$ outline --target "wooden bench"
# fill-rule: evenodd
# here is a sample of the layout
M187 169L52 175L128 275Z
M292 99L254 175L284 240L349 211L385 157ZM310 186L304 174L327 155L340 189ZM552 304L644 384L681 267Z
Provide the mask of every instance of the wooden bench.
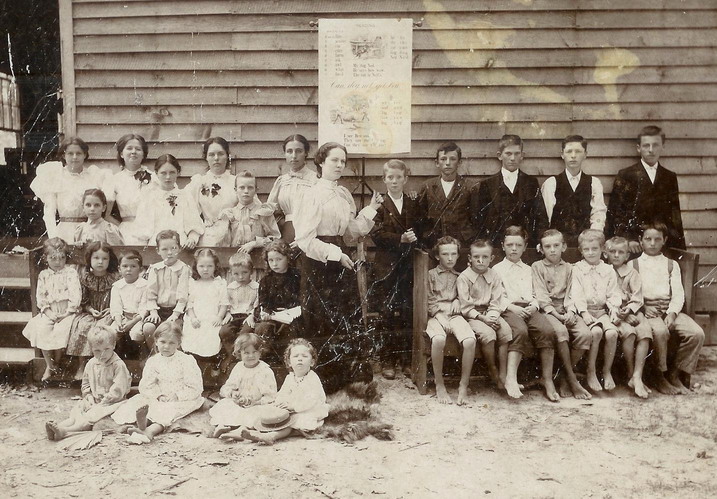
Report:
M414 250L413 262L414 268L413 314L412 357L411 369L412 373L412 379L420 394L426 394L428 382L434 379L428 376L428 364L431 353L431 347L430 340L425 332L428 319L428 308L427 285L428 271L438 263L430 257L427 252L420 250ZM694 302L695 292L694 285L696 281L699 261L699 255L679 250L670 249L665 252L666 256L678 262L681 271L683 286L685 290L685 305L682 311L694 317ZM448 335L444 352L447 357L461 357L460 345L454 336ZM526 264L531 264L543 257L534 249L527 249L522 259ZM569 248L564 255L565 260L572 263L581 260L577 248ZM462 261L466 261L467 249L463 249L461 253ZM502 255L495 255L494 264L502 260ZM476 358L480 358L480 349L476 348Z

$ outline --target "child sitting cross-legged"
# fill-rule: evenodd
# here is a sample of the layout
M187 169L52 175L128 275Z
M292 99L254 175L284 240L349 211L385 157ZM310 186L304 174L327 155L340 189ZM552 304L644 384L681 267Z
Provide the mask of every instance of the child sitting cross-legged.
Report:
M147 359L139 386L139 394L126 401L111 417L117 424L135 424L127 430L130 434L129 442L135 444L148 443L161 433L171 424L200 408L204 404L202 375L195 358L178 350L181 345L182 327L179 321L161 323L154 333L155 346L157 353Z
M459 274L454 268L456 264L460 247L458 240L450 236L444 236L437 241L433 251L438 260L438 266L428 272L428 311L429 319L425 330L431 341L431 357L438 400L443 404L451 404L452 401L446 390L443 377L443 369L444 351L447 334L453 334L461 345L463 350L461 375L457 403L462 406L466 401L469 381L475 355L475 335L468 323L461 315L461 302L458 296L457 281Z
M654 386L662 393L669 394L686 393L688 389L680 378L694 372L705 337L704 331L690 316L682 312L685 300L685 295L679 265L662 254L662 249L667 241L668 228L663 224L658 222L644 225L640 241L644 254L629 263L639 272L642 279L645 305L645 316L654 336L653 346L658 367ZM673 335L679 339L673 361L668 367L668 346Z
M328 415L329 406L326 402L326 396L320 379L312 369L318 360L318 355L313 345L303 338L296 338L290 342L284 353L284 364L290 369L277 395L273 406L263 406L261 414L254 423L255 430L243 429L241 437L257 442L271 445L277 440L285 438L294 433L305 435L310 434L322 426L324 420Z
M517 371L517 362L514 374L507 380L507 363L509 344L513 338L511 329L507 322L500 315L505 310L504 289L501 279L495 271L488 267L494 258L492 245L489 241L478 239L470 245L469 267L460 274L457 281L458 294L462 313L481 344L482 353L491 378L499 389L506 389L510 396L516 398L520 396L520 389L515 378ZM498 356L498 369L495 365L496 349ZM510 349L515 349L515 344Z
M125 364L114 351L116 339L115 331L105 326L93 329L88 336L88 340L93 356L85 366L82 380L81 391L82 398L72 409L68 418L58 423L51 421L46 422L47 439L57 441L69 436L74 432L90 431L96 422L114 413L124 401L131 384L131 376Z
M553 381L553 366L555 350L555 330L543 313L539 311L538 302L533 291L532 269L521 260L527 244L528 234L521 226L509 226L505 231L503 242L504 260L496 264L493 269L500 277L504 286L508 302L506 310L502 315L512 330L513 337L508 354L507 379L511 384L506 386L509 396L516 398L522 396L517 381L517 370L523 357L532 353L534 347L538 350L541 367L541 382L545 389L546 397L555 403L560 400Z
M269 366L260 359L264 341L256 333L241 333L236 340L234 348L234 355L242 360L233 369L229 377L220 390L221 400L210 409L211 423L215 428L211 436L240 440L244 438L240 435L245 428L253 428L256 418L260 416L260 406L274 402L277 392L277 385L275 375Z
M616 350L618 333L615 325L622 300L615 272L612 267L601 260L605 241L605 236L601 230L588 229L581 232L578 238L578 247L584 259L573 266L570 294L575 311L579 314L591 331L592 339L588 358L587 377L588 387L595 392L601 391L603 387L597 378L596 365L601 341L604 336L604 358L602 371L605 391L616 388L611 372Z
M629 253L629 244L626 238L616 236L607 241L605 252L609 262L614 267L621 293L622 301L621 307L617 313L617 325L629 379L628 386L634 389L636 395L641 398L647 398L651 391L644 385L642 377L647 356L653 336L652 331L644 316L642 309L644 304L642 292L642 282L639 272L627 264Z
M572 266L562 259L562 254L568 249L562 233L554 229L549 229L542 234L538 248L545 258L532 264L533 280L533 287L539 307L555 330L558 354L563 366L563 371L558 388L560 396L564 398L571 396L580 399L591 399L590 393L581 386L574 373L574 368L591 345L592 337L582 318L573 312L568 293L571 284Z

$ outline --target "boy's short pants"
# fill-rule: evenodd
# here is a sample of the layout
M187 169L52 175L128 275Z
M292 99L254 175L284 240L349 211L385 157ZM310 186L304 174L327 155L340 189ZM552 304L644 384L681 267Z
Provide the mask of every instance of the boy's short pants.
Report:
M555 331L556 339L557 344L571 340L571 348L578 350L589 350L592 343L592 336L590 330L581 317L577 316L575 324L568 327L554 316L549 314L545 314L548 321L553 327Z
M592 310L588 309L588 314L589 312L596 321L590 327L597 325L602 326L603 333L604 332L611 330L617 331L617 325L613 324L609 315L606 310L600 309L596 310Z
M555 333L554 329L543 313L537 311L533 313L527 321L511 311L504 311L503 316L511 329L513 337L508 350L520 352L524 356L530 356L534 351L533 349L555 348Z
M435 317L429 318L426 328L426 333L432 341L436 337L446 337L448 332L455 336L459 343L471 338L475 338L474 332L464 318L460 315L455 315L450 317L447 324L443 324Z
M140 320L130 329L129 333L129 337L134 341L141 341L144 337L142 331L143 322L144 321ZM134 319L138 314L128 312L124 312L123 315L125 319L130 320ZM115 323L113 323L112 327L115 327Z
M634 315L636 316L639 322L638 326L632 326L626 321L621 321L617 327L620 339L623 341L631 335L635 335L636 339L638 342L644 339L652 340L653 338L652 329L641 311Z
M511 329L507 322L501 317L498 318L500 326L496 332L490 325L478 319L472 319L467 321L471 329L475 334L479 342L484 345L494 341L499 345L504 345L510 343L513 338Z
M234 342L241 332L244 332L244 326L246 326L246 332L251 332L251 328L244 323L249 314L238 313L240 314L231 314L232 318L229 323L226 324L221 327L219 332L220 340L224 343L234 343Z

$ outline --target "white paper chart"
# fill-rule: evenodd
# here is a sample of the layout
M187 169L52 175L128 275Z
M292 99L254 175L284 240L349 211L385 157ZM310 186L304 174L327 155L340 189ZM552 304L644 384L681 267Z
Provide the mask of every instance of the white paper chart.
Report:
M410 152L411 128L412 19L320 19L319 26L319 143L334 141L344 144L351 154L389 154Z

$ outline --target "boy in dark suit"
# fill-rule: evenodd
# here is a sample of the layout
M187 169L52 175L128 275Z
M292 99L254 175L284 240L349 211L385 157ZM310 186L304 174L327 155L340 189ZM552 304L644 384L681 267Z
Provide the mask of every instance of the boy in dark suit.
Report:
M565 172L547 179L540 188L551 230L556 229L562 233L568 246L576 247L579 234L586 229L604 230L607 208L604 201L603 187L599 179L583 172L582 165L587 156L587 140L579 135L572 135L563 139L561 156L565 165Z
M435 162L439 170L440 176L425 182L418 196L419 229L418 238L423 245L428 248L433 247L438 239L444 236L451 236L459 240L462 245L468 247L475 237L475 230L471 223L470 206L470 198L473 193L473 184L457 173L462 157L460 147L452 142L441 144L437 151Z
M548 228L547 217L543 203L538 182L536 178L523 172L519 168L523 159L523 140L517 135L505 135L499 140L497 156L502 165L500 172L481 182L476 195L473 197L471 210L474 224L478 231L478 237L490 240L495 247L500 247L505 229L514 225L524 228L528 234L527 247L535 247L539 242L539 235Z
M374 283L371 288L372 295L381 312L380 331L379 338L381 342L379 349L381 356L383 376L387 379L395 379L396 368L408 368L410 359L406 358L411 346L412 279L413 275L411 251L418 239L413 229L416 215L416 201L403 193L409 174L405 162L393 158L383 165L383 180L387 188L387 194L374 219L375 224L370 234L378 250L374 266Z
M620 236L628 239L630 253L640 253L642 249L639 241L641 228L644 224L660 222L666 225L668 230L667 244L671 247L684 250L686 248L679 201L679 188L676 174L662 166L659 160L664 148L665 134L658 126L646 126L639 132L637 140L637 150L641 157L640 162L619 171L615 181L609 203L607 232L609 236Z

